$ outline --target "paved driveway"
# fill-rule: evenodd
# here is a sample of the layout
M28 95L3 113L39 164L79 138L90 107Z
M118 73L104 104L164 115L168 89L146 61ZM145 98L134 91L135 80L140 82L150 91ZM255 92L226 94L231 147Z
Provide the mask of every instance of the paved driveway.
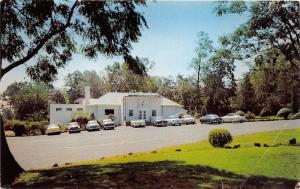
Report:
M264 131L276 130L300 127L300 120L290 120L288 121L251 122L214 125L209 125L205 124L199 125L192 125L177 127L173 126L156 128L151 126L144 128L118 127L114 130L99 131L93 132L88 132L84 131L78 134L71 134L65 133L60 135L48 136L44 135L40 136L22 137L7 137L9 146L16 159L24 169L31 169L51 167L55 163L60 163L99 159L102 157L132 152L147 151L166 146L189 143L202 140L207 140L208 132L213 128L220 127L227 128L234 135L239 135L248 133L252 133Z

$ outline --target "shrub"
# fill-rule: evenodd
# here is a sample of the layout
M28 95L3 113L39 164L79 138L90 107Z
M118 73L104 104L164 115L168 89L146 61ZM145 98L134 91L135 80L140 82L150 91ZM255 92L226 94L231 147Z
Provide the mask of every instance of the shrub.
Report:
M209 142L212 146L217 147L223 147L227 144L228 144L232 142L232 137L231 133L227 130L222 128L216 128L218 129L214 129L209 132Z
M89 120L91 120L91 115L88 113L82 112L78 111L80 112L75 112L72 116L71 122L72 121L78 122L78 124L82 126L86 125Z
M300 112L299 112L295 114L290 118L293 119L300 119Z
M246 114L242 111L240 110L235 113L241 116L244 116Z
M7 131L11 131L12 129L12 121L6 121L4 124L4 130Z
M35 122L16 120L10 120L12 121L7 121L4 125L4 129L7 131L14 131L16 136L29 135L38 135L45 134L46 129L48 124L48 121L43 121Z
M255 118L255 114L249 111L245 114L245 118L248 120L254 120Z
M283 108L281 109L277 112L277 116L282 117L284 117L285 120L287 120L289 115L291 112L292 111L288 108Z
M59 127L62 132L67 132L68 130L68 126L64 124L58 124Z
M265 107L261 110L260 115L261 116L271 116L272 114L272 112L269 107Z

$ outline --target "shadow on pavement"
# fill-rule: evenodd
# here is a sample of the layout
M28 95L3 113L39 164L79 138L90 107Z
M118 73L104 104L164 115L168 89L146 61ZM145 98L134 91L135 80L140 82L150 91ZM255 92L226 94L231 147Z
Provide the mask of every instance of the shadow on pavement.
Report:
M259 188L271 189L284 188L294 188L297 181L279 178L273 178L258 176L249 177L245 183L243 182L247 179L247 177L233 173L204 166L196 165L184 165L183 162L171 161L163 161L159 162L139 162L118 164L100 165L72 166L69 167L55 168L47 170L31 171L27 172L23 179L14 183L13 187L34 187L51 188L55 187L74 188L152 188L210 188L222 188L222 182L224 188L239 188L244 183L242 188L248 188L252 189Z

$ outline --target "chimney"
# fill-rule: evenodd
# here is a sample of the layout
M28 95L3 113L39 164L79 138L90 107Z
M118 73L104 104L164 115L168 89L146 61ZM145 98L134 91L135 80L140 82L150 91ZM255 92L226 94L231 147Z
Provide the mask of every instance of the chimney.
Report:
M85 103L86 105L90 103L90 86L85 86Z

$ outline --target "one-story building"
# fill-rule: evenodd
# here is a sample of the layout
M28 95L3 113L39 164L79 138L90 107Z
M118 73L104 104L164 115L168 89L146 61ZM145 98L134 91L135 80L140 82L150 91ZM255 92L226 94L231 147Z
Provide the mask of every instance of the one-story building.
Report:
M179 113L186 113L187 111L179 104L156 93L148 93L134 92L124 93L114 92L110 92L96 99L90 97L90 87L85 87L85 98L80 98L74 102L78 104L50 104L50 124L57 124L61 123L66 124L70 122L72 116L75 112L80 111L86 112L91 114L93 113L96 119L100 120L108 118L110 114L113 114L115 119L115 123L119 125L125 125L132 120L137 119L143 119L147 122L153 122L154 117L159 116L167 117Z

